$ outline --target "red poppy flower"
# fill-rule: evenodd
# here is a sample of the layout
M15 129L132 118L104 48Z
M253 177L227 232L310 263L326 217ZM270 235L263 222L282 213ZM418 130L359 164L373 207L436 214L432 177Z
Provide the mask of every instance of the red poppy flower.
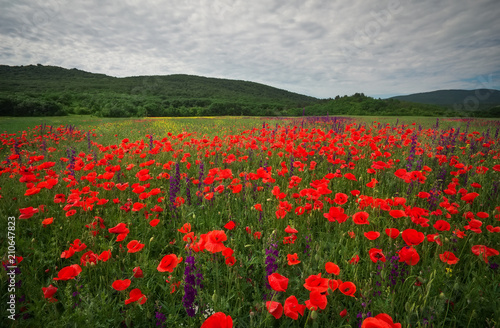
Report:
M80 258L81 265L86 266L88 262L89 263L92 265L95 265L98 261L98 255L92 252L93 251L88 251L82 255L81 260Z
M417 198L418 197L422 199L426 199L430 197L430 193L424 192L420 192L417 194Z
M146 296L142 294L141 290L137 288L132 290L131 290L129 294L129 299L125 300L125 303L126 305L131 303L134 302L138 301L141 305L145 303L147 300Z
M414 245L418 245L423 242L425 237L423 233L418 231L414 229L407 229L403 231L402 236L403 240L405 241L408 246Z
M58 272L58 276L57 278L53 278L53 280L68 280L73 279L82 271L81 267L77 264L75 264L65 267Z
M354 181L357 181L356 177L351 173L346 173L344 176L346 179Z
M462 196L461 199L462 200L466 201L469 205L470 204L474 201L475 198L479 196L479 194L478 193L472 192L473 193L468 193Z
M283 312L283 307L281 303L273 301L267 301L266 303L266 307L269 313L277 319L278 319L282 316Z
M307 290L312 291L316 291L323 292L327 291L328 287L328 280L327 278L323 278L321 277L321 273L317 274L319 275L311 275L307 278L305 280L305 284L303 285Z
M221 312L217 312L212 315L205 320L202 325L201 328L232 328L233 326L233 322L231 317L230 316L226 316L225 314Z
M131 210L134 212L140 211L140 210L146 206L145 204L136 202L136 203L133 204L133 206Z
M351 264L356 264L358 263L360 259L359 255L354 255L356 256L353 256L349 262Z
M289 224L285 230L285 232L293 234L294 233L298 233L298 230L291 228Z
M347 281L340 284L339 289L344 295L354 297L354 293L356 292L356 286L354 283Z
M476 214L479 218L484 219L488 218L489 216L489 214L485 212L477 212Z
M280 291L285 292L288 286L288 283L289 279L277 273L272 273L272 274L268 276L268 282L272 289L279 292Z
M86 244L82 243L81 243L80 239L75 239L73 243L71 244L71 248L73 248L75 252L79 252L83 250L87 247Z
M449 223L447 221L443 220L437 220L433 226L436 230L441 231L449 231L451 227Z
M223 251L222 250L222 254L224 257L228 257L233 255L234 251L234 250L228 247Z
M49 302L54 303L52 302L57 302L57 298L56 300L53 296L57 291L59 289L51 285L48 286L50 287L42 287L43 295L44 293L44 298L48 299Z
M359 225L364 224L369 224L368 220L369 214L366 212L358 212L353 215L353 221L354 223Z
M63 251L60 256L60 258L68 258L72 257L75 253L75 251L71 246L67 251Z
M43 228L44 227L45 227L53 223L53 217L49 218L47 218L42 221Z
M407 174L407 171L404 169L400 169L396 170L394 174L398 177L404 179Z
M262 205L260 204L255 204L254 207L257 211L262 211Z
M63 194L56 194L54 197L54 203L64 203L65 201L65 195Z
M131 240L127 245L128 251L128 253L135 253L141 250L145 245L146 244L141 244L140 241L135 240Z
M178 231L185 234L190 232L191 230L191 224L189 223L185 223L181 229L178 229Z
M328 213L323 213L324 217L328 219L328 221L332 222L337 221L338 223L342 223L346 221L348 217L344 212L344 209L339 207L331 207Z
M345 204L348 200L348 196L346 194L342 193L336 193L334 200L335 203L339 205L341 205Z
M299 314L303 317L306 306L302 304L299 304L296 297L292 295L285 300L284 307L284 314L288 317L297 320Z
M373 248L369 250L369 254L371 261L375 263L378 261L386 262L386 259L381 249L380 249Z
M454 253L447 251L443 252L445 253L439 255L441 261L450 265L456 264L459 260L455 255Z
M472 247L472 253L478 256L482 254L483 255L483 259L487 264L488 262L488 257L492 256L499 255L499 252L496 250L492 248L490 248L484 245L476 245Z
M331 278L328 282L329 289L333 291L334 291L338 288L340 284L339 280L332 279Z
M363 320L362 325L361 323L361 328L401 328L401 324L399 323L394 323L392 317L384 313L381 313L374 317L369 317Z
M130 286L131 282L129 279L126 279L122 280L115 280L112 285L112 288L118 291L121 291L126 289Z
M417 251L412 247L407 246L403 248L398 252L399 258L400 256L399 262L404 262L407 264L412 266L415 265L419 262L420 258L420 257Z
M178 265L179 261L179 260L175 254L170 254L164 256L161 261L157 268L158 271L163 272L173 272L173 269Z
M234 229L235 225L235 224L232 220L230 221L224 225L224 228L229 229L227 230L231 230Z
M120 234L125 233L129 233L129 229L128 229L126 224L124 223L119 223L119 224L112 228L110 228L107 230L111 233Z
M300 263L301 261L298 260L298 256L297 253L293 253L295 254L287 254L288 265L295 265Z
M118 189L122 191L123 191L128 188L129 184L128 183L120 184L122 183L118 183L114 185L118 188L116 189Z
M343 310L338 314L342 317L343 318L348 314L346 309L345 309Z
M394 218L398 218L405 217L407 216L404 211L400 210L391 210L389 213L390 216Z
M236 260L234 256L228 256L225 261L226 265L231 266L233 266L236 262Z
M310 293L309 300L305 300L305 306L310 310L317 310L318 308L322 309L322 310L326 308L327 303L327 299L325 294L324 296L321 292L315 290Z
M36 187L32 187L34 188L31 188L27 190L26 191L24 195L27 196L29 196L37 194L41 191L41 189Z
M22 208L18 210L22 213L21 214L19 217L19 219L28 219L32 217L35 214L39 212L39 210L38 208L28 207L26 208Z
M332 274L339 275L340 271L340 270L339 266L331 262L327 262L326 264L325 262L325 271L326 269L327 273Z
M492 225L487 225L487 227L486 227L488 231L490 231L492 233L496 233L500 232L500 226L493 227Z
M376 231L368 231L370 232L365 232L364 235L367 239L371 240L375 240L380 237L380 233Z
M149 223L151 227L155 227L159 224L160 220L158 219L154 219L149 222Z
M74 216L72 215L76 214L76 210L68 210L70 211L66 212L65 216L67 217Z
M215 231L210 231L207 235L206 244L205 242L205 247L209 252L214 253L220 252L224 250L226 248L223 244L223 242L227 240L227 237L224 231L220 230L213 230Z
M111 256L111 250L106 250L108 251L104 251L98 256L98 260L105 262L108 261Z
M370 182L365 185L370 188L374 188L375 186L378 182L379 181L374 178L372 178Z
M139 267L135 267L133 270L134 275L132 275L136 278L142 278L144 276L143 273L142 269Z
M387 228L386 230L385 228L385 232L390 238L394 239L398 237L400 232L398 229L394 228Z

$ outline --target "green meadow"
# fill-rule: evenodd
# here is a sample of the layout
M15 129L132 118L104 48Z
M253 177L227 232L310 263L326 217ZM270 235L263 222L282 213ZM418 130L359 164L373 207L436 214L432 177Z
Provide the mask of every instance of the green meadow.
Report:
M236 327L398 327L477 327L498 327L500 315L500 221L500 120L463 118L347 116L252 117L240 116L183 118L106 118L83 115L57 117L1 117L0 122L0 252L2 259L2 311L6 325L13 327L49 326L54 327L223 327L230 319ZM6 301L15 299L14 307Z

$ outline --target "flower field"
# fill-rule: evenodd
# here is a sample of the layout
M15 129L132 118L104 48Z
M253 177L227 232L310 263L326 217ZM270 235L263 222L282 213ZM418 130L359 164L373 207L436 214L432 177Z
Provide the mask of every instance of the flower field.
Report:
M51 120L0 134L0 193L2 278L2 321L14 327L464 327L499 327L500 323L500 121L408 118L403 122L389 118L371 120L351 117L305 117L301 118L203 118L88 121L82 119L72 124L51 124Z

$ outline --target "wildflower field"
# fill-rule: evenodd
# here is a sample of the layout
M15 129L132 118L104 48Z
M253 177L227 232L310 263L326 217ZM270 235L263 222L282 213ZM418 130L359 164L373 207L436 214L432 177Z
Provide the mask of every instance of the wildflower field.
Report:
M499 327L500 323L500 135L499 120L457 119L329 117L261 118L99 119L88 117L4 119L0 123L0 198L2 274L2 325L17 327L429 327Z

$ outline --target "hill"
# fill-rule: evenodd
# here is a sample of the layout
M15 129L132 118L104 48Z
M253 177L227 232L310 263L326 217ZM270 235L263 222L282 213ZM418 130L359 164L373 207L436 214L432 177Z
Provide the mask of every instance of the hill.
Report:
M438 105L421 104L393 99L376 99L366 96L362 93L356 93L351 96L338 96L333 99L328 99L322 100L305 108L305 115L361 115L384 116L461 116L457 112Z
M500 91L493 89L477 89L475 90L440 90L429 92L421 93L392 97L394 99L418 103L438 105L444 106L458 110L487 110L493 107L500 105Z
M117 78L101 74L95 74L76 69L67 69L59 67L38 65L20 66L12 66L0 65L0 97L4 98L3 115L7 112L6 98L17 104L21 97L28 102L42 103L53 102L70 111L79 114L100 114L107 116L176 116L180 114L188 116L203 115L245 115L251 109L259 111L261 115L273 115L273 112L295 107L302 107L318 101L318 99L253 82L203 77L188 75L144 76ZM39 110L35 115L44 113Z
M50 66L45 66L40 65L16 66L0 65L0 116L46 116L75 114L108 117L213 116L231 115L260 116L376 115L437 116L469 116L500 117L500 107L480 107L472 112L465 106L455 108L449 104L469 98L463 93L456 95L447 90L428 93L433 95L421 98L423 94L395 97L391 99L375 99L358 92L351 96L338 96L333 99L319 99L295 93L254 82L178 74L162 76L140 76L120 78L73 69ZM488 99L496 101L499 92L488 91ZM482 96L487 91L479 91Z

